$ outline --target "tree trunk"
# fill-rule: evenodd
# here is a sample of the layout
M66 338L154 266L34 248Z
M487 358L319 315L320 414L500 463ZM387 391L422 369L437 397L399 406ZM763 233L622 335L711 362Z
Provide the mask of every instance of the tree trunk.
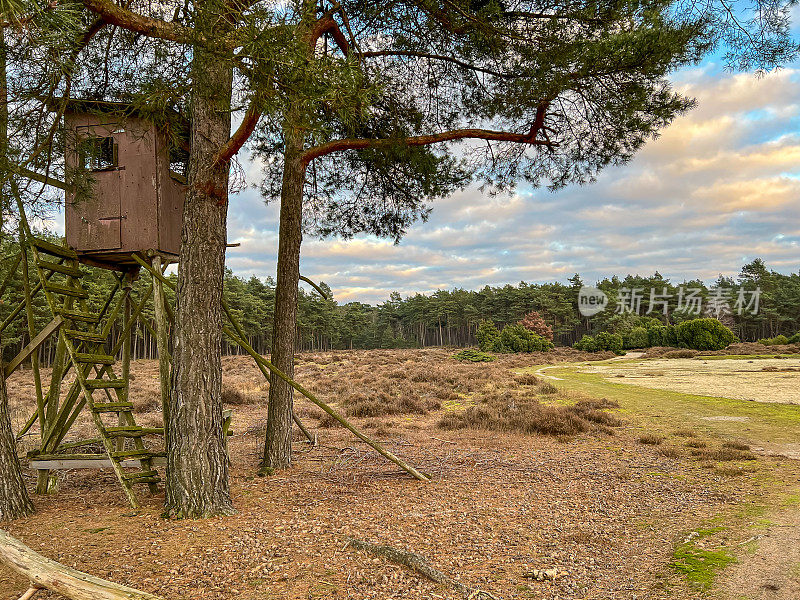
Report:
M17 453L16 442L11 425L3 362L0 353L0 520L10 520L24 517L35 511L25 486ZM0 162L0 171L5 172L5 163L8 159L8 95L6 65L6 48L3 29L0 33ZM7 208L5 194L0 194L0 236L2 236L2 229ZM0 351L3 345L0 339Z
M185 200L178 280L176 322L170 399L166 421L167 472L166 491L166 514L181 518L200 518L233 513L228 478L228 457L224 440L221 394L222 300L226 238L229 162L214 166L214 156L229 138L231 125L232 67L222 54L195 47L192 66L193 86L189 186ZM199 8L196 27L212 39L222 38L228 28L224 15L224 2L206 2Z
M11 425L3 365L0 360L0 520L11 520L27 516L34 512L34 507L29 497L22 474L17 452L16 443Z
M302 131L288 126L286 130L286 154L281 196L280 225L273 335L271 362L288 376L293 379L299 276L300 251L302 240L302 213L305 166L298 158L303 145ZM273 373L270 380L269 401L267 428L262 468L262 472L287 468L291 465L291 452L293 393L292 387Z

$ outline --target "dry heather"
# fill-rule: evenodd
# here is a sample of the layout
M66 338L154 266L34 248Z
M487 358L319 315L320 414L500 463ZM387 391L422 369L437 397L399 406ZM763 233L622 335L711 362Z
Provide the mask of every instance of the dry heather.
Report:
M442 427L466 427L558 435L568 435L617 425L616 419L594 404L567 399L574 407L550 406L564 402L555 386L530 374L514 374L515 370L536 365L607 358L613 355L584 353L567 348L558 348L551 352L499 356L491 363L460 362L451 358L453 351L439 348L419 350L341 351L299 354L296 360L295 379L347 417L366 420L362 425L380 435L394 425L385 418L404 416L420 418L437 411L447 410ZM247 355L223 357L223 404L244 411L251 404L254 412L266 405L268 383L252 359ZM146 426L161 425L161 398L157 361L138 361L132 365L130 397L135 406L137 421ZM31 373L22 371L9 380L9 391L15 414L15 429L21 426L34 409ZM309 426L325 428L339 425L336 421L297 394L296 412ZM93 428L86 415L82 414L69 439L92 437ZM62 387L62 400L69 385ZM46 369L43 378L50 378Z
M449 412L442 416L438 423L439 427L449 430L464 429L473 429L569 437L579 433L590 431L601 431L605 433L612 433L611 427L618 426L622 423L614 415L607 413L603 409L619 407L615 403L582 399L575 403L567 406L545 404L541 402L544 396L551 396L559 390L552 391L552 384L542 383L527 389L509 389L481 394L477 399L476 405L470 406L463 411Z
M445 429L465 428L565 436L592 430L606 431L620 422L602 409L614 407L608 403L568 398L572 406L553 406L563 400L555 386L530 374L513 374L514 369L566 360L583 360L597 356L565 349L556 352L500 356L492 363L463 363L450 358L451 352L443 349L371 352L358 351L301 355L296 371L297 378L312 391L335 403L349 418L379 418L400 415L424 415L447 408L438 425ZM317 408L302 406L297 410L301 418L316 418L321 427L336 425L334 421ZM392 424L380 422L371 426L381 429Z
M785 345L767 346L753 342L740 343L733 344L725 349L717 351L699 351L687 349L677 349L670 347L654 347L647 349L644 355L645 358L691 358L700 355L704 356L723 355L765 355L796 354L800 353L800 345Z

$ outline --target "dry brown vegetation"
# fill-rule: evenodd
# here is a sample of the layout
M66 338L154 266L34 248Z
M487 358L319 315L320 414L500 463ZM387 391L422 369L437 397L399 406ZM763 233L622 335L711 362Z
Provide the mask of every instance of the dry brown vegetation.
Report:
M800 354L800 345L795 344L785 345L766 346L762 344L754 342L732 344L723 350L715 351L700 351L688 349L677 349L670 347L652 347L645 350L644 358L692 358L698 356L751 355L769 355L792 354Z
M586 400L581 400L569 406L558 406L543 404L540 400L544 394L553 395L552 391L510 389L481 394L474 400L476 404L461 411L448 412L438 420L439 427L447 430L468 429L496 431L557 436L570 436L589 431L598 431L608 434L614 434L610 428L621 425L621 420L601 409L615 407L609 403Z
M638 438L638 442L642 444L649 445L659 445L666 439L662 436L654 434L644 434Z
M704 594L689 587L668 567L676 541L707 519L744 500L750 492L746 469L732 461L751 458L746 448L713 441L699 454L665 443L653 448L636 442L642 431L619 419L615 403L571 394L523 369L561 361L583 361L600 357L563 349L543 355L504 355L490 363L459 363L447 349L333 352L299 355L296 370L298 380L351 419L354 424L433 477L432 484L420 484L377 455L308 401L298 398L295 412L321 438L318 446L296 443L293 469L267 478L255 477L264 437L267 383L249 357L224 358L224 401L234 409L233 436L230 440L232 489L237 516L190 523L161 519L163 495L152 497L141 491L142 510L132 511L124 502L113 475L106 471L62 471L58 494L34 498L39 514L8 526L11 533L49 557L100 576L176 600L260 600L264 598L461 598L456 594L391 563L344 547L347 536L418 552L440 570L468 585L488 590L500 598L694 599ZM131 396L138 409L137 420L150 426L160 423L160 398L156 362L134 362ZM9 383L17 428L33 409L30 372L16 373ZM27 583L0 568L0 600L17 599ZM532 581L524 574L554 567L567 574L555 581ZM74 437L93 433L86 418L78 422ZM677 430L672 442L683 442L696 432Z

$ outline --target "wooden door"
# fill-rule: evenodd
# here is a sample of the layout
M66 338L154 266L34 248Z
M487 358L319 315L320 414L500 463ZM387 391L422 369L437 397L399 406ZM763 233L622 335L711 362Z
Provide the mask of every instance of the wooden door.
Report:
M71 229L77 233L77 239L72 242L77 251L113 250L121 248L121 222L122 218L121 205L121 168L117 163L117 142L114 132L114 125L91 125L78 127L78 142L76 150L76 163L87 169L92 182L90 197L75 200L71 211L72 223Z

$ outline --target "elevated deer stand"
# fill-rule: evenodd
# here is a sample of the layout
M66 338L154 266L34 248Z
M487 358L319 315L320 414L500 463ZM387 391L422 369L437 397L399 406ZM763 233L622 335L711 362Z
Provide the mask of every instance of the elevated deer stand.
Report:
M152 295L158 331L155 335L159 351L162 401L168 400L169 386L168 314L161 279L155 279L142 297L134 300L131 290L140 268L135 256L160 273L178 258L184 189L178 151L172 150L167 133L125 104L70 101L64 119L66 145L65 166L87 179L90 191L80 198L73 187L65 187L66 248L32 236L18 193L21 252L14 268L20 267L25 291L23 302L0 327L5 328L25 307L30 343L7 367L7 375L30 358L37 396L37 409L18 435L25 435L38 421L41 438L40 448L32 454L31 466L38 470L37 492L48 492L50 469L112 467L130 503L137 506L133 485L145 484L155 493L160 477L155 465L164 459L163 453L151 451L146 444L148 437L163 434L163 428L145 428L137 425L129 397L131 330ZM89 309L90 290L81 283L88 270L80 264L112 271L117 282L97 314ZM38 349L53 334L58 336L50 383L45 390L39 368ZM65 439L82 410L88 409L98 437L81 440ZM53 319L38 333L33 313L34 297L42 294ZM62 402L61 397L62 382L71 370L75 378ZM121 318L122 332L115 341L110 338L113 326ZM103 452L75 453L83 448L100 446ZM34 273L29 273L29 258L34 266Z
M167 266L178 261L183 197L182 173L176 171L175 151L171 151L166 134L124 105L108 103L73 102L65 116L67 139L66 165L90 176L92 193L81 199L66 184L66 246L58 246L32 235L19 194L15 188L20 216L20 252L0 289L1 294L17 269L21 270L25 297L0 326L0 332L25 310L30 342L6 367L7 376L29 359L36 388L37 408L18 435L25 436L38 421L41 438L40 448L31 454L30 466L38 471L37 493L47 493L50 488L50 471L71 468L113 468L131 506L138 506L132 486L143 483L154 493L161 478L155 467L164 462L164 452L153 452L147 445L149 437L163 435L163 427L147 428L137 425L129 392L132 327L139 321L156 339L160 365L160 384L163 409L168 407L171 363L169 329L175 321L163 287L173 285L163 274ZM353 427L344 418L257 353L246 341L246 336L223 300L223 306L229 322L222 331L252 356L267 380L272 371L382 455L422 481L429 478ZM109 296L101 300L102 310L94 314L89 307L90 291L81 283L89 267L107 269L117 280ZM40 373L38 351L43 342L55 334L58 338L52 372L46 390ZM88 410L98 437L77 440L65 439L83 409ZM39 294L44 296L52 320L37 332L32 303ZM151 283L141 297L133 298L131 285L143 267L151 276ZM151 296L154 307L156 328L140 316ZM71 369L76 374L62 402L62 383ZM121 319L122 330L115 340L111 336L114 324ZM316 440L293 414L294 420L311 442ZM102 447L102 452L78 452L86 447ZM226 432L231 420L229 412L225 419ZM35 273L29 273L29 257Z

